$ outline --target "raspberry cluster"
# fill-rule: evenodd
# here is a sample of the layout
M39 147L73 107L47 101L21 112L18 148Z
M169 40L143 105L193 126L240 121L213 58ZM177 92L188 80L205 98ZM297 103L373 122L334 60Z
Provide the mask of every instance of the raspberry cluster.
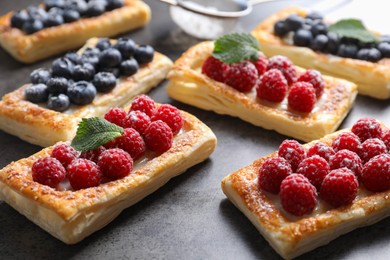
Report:
M160 154L170 149L173 142L173 136L177 134L183 126L184 122L180 112L177 108L167 104L156 106L155 102L149 97L145 95L138 95L134 100L130 109L129 113L120 108L112 108L104 116L105 119L124 128L124 133L119 137L94 150L81 153L77 152L74 148L66 144L58 144L53 148L51 156L39 159L32 165L32 174L33 180L45 185L55 188L67 177L73 190L83 189L97 186L104 181L116 180L124 177L130 174L133 168L134 160L140 159L148 149L156 154Z

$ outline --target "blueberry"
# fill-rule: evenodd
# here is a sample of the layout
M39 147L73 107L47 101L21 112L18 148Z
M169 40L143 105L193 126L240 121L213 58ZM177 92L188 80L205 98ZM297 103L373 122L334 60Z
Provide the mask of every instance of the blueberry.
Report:
M81 16L84 15L88 7L86 1L82 0L68 0L66 4L66 9L76 10Z
M328 43L325 51L330 53L332 54L336 54L339 48L340 42L339 36L336 33L332 32L328 32L327 35L328 39Z
M88 81L92 79L95 74L95 69L93 65L89 63L83 63L85 64L76 65L74 68L73 79L77 81L86 80Z
M67 94L71 102L77 105L85 105L91 103L96 95L96 88L90 82L84 81L80 81L72 84L68 89L68 90Z
M38 20L33 20L29 21L26 21L28 22L24 23L22 30L27 34L32 34L41 30L44 28L44 25L42 21Z
M64 20L66 23L70 23L76 21L80 19L80 14L77 10L71 9L67 9L66 11L65 9L63 16Z
M106 68L118 66L122 60L121 52L114 48L108 48L100 53L99 58L99 65L102 67L108 67Z
M46 84L49 79L51 78L51 74L48 70L40 68L35 70L30 74L30 79L32 84L37 84L41 83Z
M29 15L32 20L38 20L44 23L48 16L48 13L43 9L36 6L31 6L26 9Z
M325 35L320 34L315 37L311 45L311 49L313 49L315 51L324 51L328 43L328 37Z
M48 99L47 106L49 109L54 110L60 112L62 112L66 110L70 107L70 101L68 96L64 94L60 94L58 95L50 95Z
M340 44L338 51L337 50L337 55L341 57L351 58L355 58L358 51L358 47L356 45L352 44Z
M130 39L120 38L117 42L113 47L119 50L121 54L123 59L127 59L131 57L134 53L135 51L136 45L134 41Z
M151 46L147 45L139 45L135 50L134 57L137 61L139 65L142 65L148 63L152 61L154 56L154 50Z
M74 64L67 58L57 58L52 64L52 74L55 76L68 78L72 78L74 68Z
M282 37L284 37L288 32L288 30L286 30L285 23L285 21L279 21L274 24L274 32L277 36Z
M359 50L356 56L358 58L356 59L364 60L368 61L375 62L379 61L382 57L381 53L378 49L374 48L364 48L360 50Z
M124 0L107 0L107 6L106 8L108 11L116 9L124 6Z
M116 79L115 75L109 72L98 72L94 77L93 81L93 85L96 87L97 91L105 93L109 92L115 87L116 83Z
M29 20L29 16L27 12L24 10L16 12L12 15L10 22L11 22L11 27L18 28L18 29L22 29L24 24Z
M25 98L29 101L35 103L46 102L48 98L48 94L47 87L45 84L32 84L34 85L29 85L25 90Z
M45 0L44 3L44 4L46 8L46 10L50 10L50 9L55 7L60 8L64 8L65 6L65 1L63 0Z
M296 31L302 27L304 23L304 18L295 14L293 14L286 18L285 22L285 26L286 30L290 32L291 31Z
M87 8L85 14L85 15L90 17L97 16L98 16L104 13L105 11L106 6L103 2L99 1L90 1L89 3L88 1Z
M383 57L388 58L390 58L390 42L382 42L378 44L378 48L381 53Z
M83 54L87 53L88 54L99 55L101 51L97 48L93 48L90 47L86 48L83 52Z
M328 31L327 26L327 25L321 22L317 22L319 23L314 23L311 28L311 31L314 37L315 36L321 34L327 34Z
M307 19L314 20L323 20L323 15L318 12L314 11L312 12L311 12L308 14L307 14L305 18Z
M113 74L116 78L119 78L121 75L120 69L116 67L111 67L113 68L99 68L99 72L109 72Z
M121 75L126 76L131 76L135 74L138 71L139 67L138 63L135 59L131 58L131 59L126 60L121 63L120 65L120 69Z
M50 9L48 16L44 23L45 27L51 27L60 25L64 23L64 19L62 15L62 13L58 12L51 12L51 11L56 8L51 8L53 9Z
M109 39L107 38L102 38L97 42L96 47L97 48L101 51L102 51L109 48L110 46L111 48L111 43Z
M62 77L53 77L47 81L47 88L49 93L54 94L67 93L67 91L69 87L69 83L67 79Z
M390 43L390 35L381 35L380 38L380 42L386 42Z
M300 29L294 33L293 39L294 45L300 46L304 46L305 47L310 45L313 39L313 36L311 32L307 30L301 29Z
M70 60L73 64L81 64L82 62L82 58L78 53L74 52L69 52L65 54L64 58L66 58Z
M81 57L81 62L84 63L88 63L92 64L95 68L98 66L99 60L99 54L96 54L92 51L84 51Z

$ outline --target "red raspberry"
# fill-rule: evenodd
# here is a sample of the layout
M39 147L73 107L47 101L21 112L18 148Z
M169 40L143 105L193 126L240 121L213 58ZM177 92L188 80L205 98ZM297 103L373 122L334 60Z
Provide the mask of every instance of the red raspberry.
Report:
M233 64L230 65L228 70L224 72L225 83L230 86L241 92L247 92L251 90L257 84L258 78L258 73L255 65L248 61L244 61L239 63Z
M266 160L262 165L259 171L258 182L260 188L269 192L277 194L280 190L280 184L288 175L292 173L291 165L282 157L274 157Z
M343 149L346 149L354 152L358 154L360 154L361 148L361 143L359 137L354 134L350 132L343 132L333 140L332 146L335 152L337 152Z
M279 147L278 152L278 156L282 157L288 161L291 165L291 167L294 173L297 170L298 166L302 160L306 158L306 153L302 145L297 142L298 141L292 140L286 140L282 142L282 143Z
M316 188L318 190L319 190L324 179L327 174L329 173L330 169L328 162L323 158L317 155L312 156L305 159L299 164L297 171L297 173L304 175Z
M280 70L286 79L289 85L290 85L295 82L296 82L297 76L297 72L293 64L287 57L278 55L270 58L268 63L267 70L273 69L277 69Z
M126 128L123 133L121 137L115 139L115 142L118 148L120 148L130 154L131 157L135 160L139 158L144 155L146 150L146 146L144 141L140 134L135 129L131 128Z
M212 56L209 56L204 62L202 66L202 73L215 80L220 82L224 82L224 71L228 69L229 65L224 63L217 59Z
M389 150L390 152L390 130L387 130L383 131L382 137L381 139L384 143L386 146L388 151Z
M259 59L256 61L252 61L252 62L255 66L257 70L259 76L263 75L267 70L268 62L268 60L265 55L261 52L259 52Z
M335 152L332 147L320 142L318 142L316 143L308 149L307 153L307 157L310 157L314 155L317 155L323 158L327 161L329 162L330 158L335 154Z
M301 216L312 212L316 206L317 201L317 197L316 188L311 184L307 178L300 174L295 174L295 173L288 176L282 181L280 189L280 198L283 209L290 213L297 216Z
M306 82L296 82L291 86L290 91L288 95L288 106L292 109L301 112L306 113L310 113L313 109L317 100L316 97L315 90L311 84Z
M360 154L360 158L362 159L363 163L363 164L367 162L372 158L377 155L385 153L387 153L387 149L386 146L383 141L377 138L372 138L368 139L362 143L362 148Z
M98 159L101 153L106 150L104 146L101 146L97 148L98 149L87 151L88 152L83 152L80 154L80 158L86 159L92 161L96 163L98 162Z
M371 138L381 138L382 136L382 131L381 126L379 122L372 118L362 118L357 121L352 127L351 131L359 137L361 142L363 142L368 139Z
M357 177L360 178L363 166L360 158L356 153L346 149L344 149L339 151L333 156L332 156L329 162L330 168L332 170L346 167L347 168L354 172Z
M141 94L141 95L136 96L132 102L131 106L130 111L139 111L143 112L149 116L150 117L155 113L156 109L155 103L153 99L152 99L146 95Z
M108 149L101 153L100 157L99 155L98 165L105 176L112 180L120 179L130 174L133 168L133 160L129 154L123 150L119 148L114 148L112 149Z
M32 168L32 176L33 180L41 184L49 186L54 188L64 179L66 175L66 171L61 162L54 158L50 157L45 157L39 159L33 163Z
M160 153L162 153L170 149L172 145L173 141L173 136L171 128L164 122L160 120L156 120L149 124L149 125L145 131L144 142L145 140L146 146L151 150Z
M267 100L273 102L282 102L285 97L288 90L288 85L286 80L283 75L278 69L272 69L265 72L261 78L260 77L259 83L256 89L257 95L258 98Z
M358 189L359 184L357 179L353 172L346 168L342 168L340 169L332 170L325 178L322 184L320 194L321 198L327 202L334 207L344 206L350 204L356 197Z
M171 129L173 134L176 135L180 130L183 126L184 122L180 111L175 107L171 105L167 104L162 104L158 109L151 119L153 120L151 121L161 120L167 124Z
M84 189L91 187L95 187L101 184L102 174L96 163L86 159L79 158L75 160L67 167L68 175L67 175L70 182L71 187L75 190Z
M122 127L124 124L124 119L125 119L127 114L124 109L120 108L112 108L108 110L104 116L105 119L110 122L117 125Z
M320 72L316 70L312 69L308 69L307 71L299 76L297 81L300 82L306 82L311 83L315 90L317 99L323 94L325 85L325 82Z
M71 162L72 160L76 159L79 155L79 153L72 147L68 145L64 144L58 144L60 145L56 145L52 151L51 157L55 158L59 161L60 161L62 165L66 168Z
M361 180L366 188L371 191L378 192L385 191L390 189L390 154L382 154L376 156L372 158L364 165L363 170L361 176Z
M130 111L125 120L126 122L126 128L133 128L138 131L141 135L143 135L145 130L151 121L150 117L146 114L144 112L138 111Z

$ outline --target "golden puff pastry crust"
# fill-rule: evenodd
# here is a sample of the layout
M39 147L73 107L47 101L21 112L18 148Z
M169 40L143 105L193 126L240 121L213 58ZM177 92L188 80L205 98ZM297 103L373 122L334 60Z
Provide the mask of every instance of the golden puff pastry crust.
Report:
M264 128L274 130L282 134L306 141L310 141L321 137L336 130L351 108L357 93L357 88L355 84L347 81L330 77L324 76L326 84L324 93L315 106L314 110L309 114L300 114L291 112L287 108L287 103L286 99L280 103L274 103L263 101L256 99L256 94L254 89L249 93L242 93L227 85L216 81L201 73L201 68L204 61L211 53L213 49L213 42L204 42L192 47L177 60L168 76L169 82L167 89L168 94L173 98L185 103L204 109L241 118L243 120ZM304 70L296 68L301 72Z
M256 160L252 164L237 171L229 175L222 180L221 186L224 193L235 206L243 212L262 235L279 255L286 259L291 259L328 243L334 239L357 228L373 224L390 215L390 191L376 193L372 193L359 186L358 194L352 204L337 208L332 208L327 205L321 200L312 214L301 217L296 217L284 211L280 203L278 195L271 194L258 188L258 173L261 166L268 158L278 156L276 152ZM328 135L318 141L331 145L333 140L343 131L341 131ZM307 149L313 145L316 141L303 145Z
M68 244L75 244L87 236L103 227L113 220L121 211L139 201L162 186L172 178L182 173L191 167L207 159L216 147L216 138L213 132L197 118L185 112L181 111L184 121L184 125L182 129L174 138L171 149L157 157L145 160L141 158L139 163L135 162L134 169L129 175L121 179L102 184L100 186L74 191L68 190L60 191L33 181L31 169L33 163L38 159L50 155L53 147L49 147L29 157L10 164L0 171L0 199L4 201L55 237Z
M96 37L111 37L143 26L150 21L151 13L149 6L140 0L125 0L123 7L106 12L100 16L88 18L83 18L78 21L44 29L33 34L28 35L16 28L10 27L10 19L13 13L12 12L0 17L0 45L16 59L25 63L32 63L59 53L82 46L89 38Z
M83 106L72 105L69 109L64 112L59 112L48 109L39 104L32 103L24 99L24 91L28 84L4 96L0 102L0 129L6 132L16 136L28 142L44 147L52 145L59 141L64 141L72 139L75 134L78 124L83 117L87 117L102 116L110 107L121 107L129 103L133 97L141 93L145 93L160 83L165 78L172 66L172 61L167 57L155 51L154 60L141 67L136 74L130 77L121 77L115 88L110 93L98 93L91 104ZM89 40L85 46L94 46L98 40L97 37Z
M376 63L360 60L340 57L313 51L309 48L295 46L290 44L286 41L273 33L273 27L276 22L287 17L292 14L297 14L304 17L309 11L296 7L291 7L282 10L272 15L257 26L251 33L258 39L262 50L267 56L282 55L288 57L297 65L307 68L313 68L318 70L325 74L349 80L357 84L359 93L368 96L379 99L386 99L390 98L390 59L384 58Z

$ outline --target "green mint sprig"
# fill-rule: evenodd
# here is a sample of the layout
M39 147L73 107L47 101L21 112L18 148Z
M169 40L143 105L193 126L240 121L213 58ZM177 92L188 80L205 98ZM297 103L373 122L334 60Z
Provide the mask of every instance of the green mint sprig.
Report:
M371 43L376 42L379 40L372 33L365 28L364 24L360 20L356 19L343 19L329 26L328 30L337 33L339 36L358 40L362 42L363 43Z
M214 50L212 56L227 64L236 63L246 60L250 60L254 61L258 60L260 47L258 42L255 37L248 33L234 33L225 35L217 39L214 43Z
M105 144L110 141L116 138L121 136L124 131L122 127L116 125L102 118L94 117L92 118L83 118L81 122L79 123L75 138L71 141L71 146L77 150L83 152L96 149L100 146Z

